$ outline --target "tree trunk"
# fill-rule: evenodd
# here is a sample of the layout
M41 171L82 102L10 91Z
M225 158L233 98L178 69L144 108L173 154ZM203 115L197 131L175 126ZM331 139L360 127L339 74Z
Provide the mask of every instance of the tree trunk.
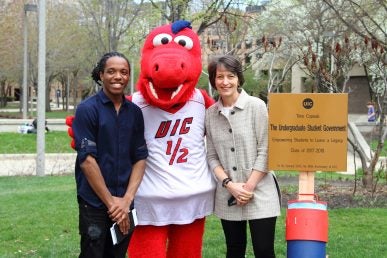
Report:
M54 76L50 75L46 81L45 98L46 101L45 106L45 112L51 112L50 97L51 86L51 82L53 81Z
M78 71L73 71L73 78L74 76L73 83L73 104L74 114L76 109L77 104L77 100L78 94L77 89L78 91Z
M369 189L371 190L373 186L373 172L371 167L367 167L364 171L364 173L362 179L363 186L367 189Z
M6 107L7 102L6 89L5 91L6 86L6 82L5 80L0 82L0 107Z

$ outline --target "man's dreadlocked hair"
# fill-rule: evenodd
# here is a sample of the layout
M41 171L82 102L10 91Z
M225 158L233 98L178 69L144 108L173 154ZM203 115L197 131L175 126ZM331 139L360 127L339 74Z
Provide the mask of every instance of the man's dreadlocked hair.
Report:
M127 58L121 53L114 51L113 52L109 52L103 55L100 60L96 65L91 74L92 79L99 85L102 86L100 76L100 72L103 72L105 68L106 63L109 58L117 56L122 58L126 60L128 64L129 68L129 75L131 71L131 69L130 64Z

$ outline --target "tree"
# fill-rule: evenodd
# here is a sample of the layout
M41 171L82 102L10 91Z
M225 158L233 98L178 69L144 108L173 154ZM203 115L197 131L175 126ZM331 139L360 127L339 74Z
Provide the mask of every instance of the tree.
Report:
M133 80L136 78L138 69L137 60L143 40L157 20L159 20L159 14L154 12L153 8L149 8L150 3L145 4L143 0L136 1L132 0L119 0L115 1L109 0L79 0L78 3L81 8L81 13L79 21L87 32L88 36L91 40L88 47L94 51L89 57L89 59L95 61L106 52L115 51L120 51L127 56L132 66L131 77L131 86L133 86ZM91 81L87 90L84 91L86 95L91 94L95 91L94 85Z
M13 0L15 1L0 4L0 54L1 58L0 67L0 107L5 107L7 104L7 96L11 87L17 83L21 82L22 70L22 56L23 38L22 19L23 17L22 0Z
M364 66L369 76L369 81L370 87L378 104L380 112L380 121L378 125L377 145L376 150L372 153L370 162L367 162L366 153L357 148L358 142L350 142L360 157L364 174L362 180L364 186L368 188L374 188L374 175L376 166L379 160L380 155L383 148L387 132L385 128L385 116L387 112L387 58L386 54L387 50L387 32L386 28L387 12L387 6L386 2L382 0L360 1L355 1L351 0L334 2L330 0L322 0L336 15L339 20L350 30L358 36L359 41L358 46L360 50L358 57L358 61Z
M326 0L320 1L312 0L308 1L300 0L294 0L282 5L272 6L275 11L270 13L272 19L279 23L279 31L290 49L296 50L300 61L299 65L314 81L312 92L326 92L335 93L348 92L348 86L349 72L356 63L364 66L369 75L369 84L380 107L382 120L386 114L384 103L387 104L386 89L386 31L385 27L386 21L386 3L378 0L368 1L334 1ZM379 124L379 143L370 163L366 163L366 153L360 153L364 173L363 178L363 185L368 188L372 187L373 173L383 145L383 128L384 124L381 120ZM350 144L354 145L358 144L349 140Z
M98 56L100 56L104 53L118 50L120 46L121 40L133 26L141 10L143 4L143 0L139 1L125 0L118 0L114 1L110 0L81 0L77 2L81 7L83 16L81 21L94 41L93 47L97 50Z
M290 92L289 76L292 68L297 61L297 57L293 51L286 33L286 28L287 24L282 17L285 16L282 10L288 5L280 1L273 1L263 6L258 6L261 11L254 15L250 15L251 19L247 23L249 34L248 39L252 42L254 47L249 49L246 55L251 56L251 64L254 69L257 80L261 81L267 79L265 88L261 89L260 95L266 95L270 92Z
M150 0L154 8L158 11L165 22L171 23L178 20L190 20L196 26L198 35L202 34L206 28L217 23L219 21L226 16L228 10L230 10L238 1L229 0L225 1L221 0L210 1L206 0L168 0L161 2Z
M321 1L291 1L291 4L276 10L276 14L282 16L280 19L281 26L280 31L283 35L285 43L291 51L295 53L297 61L299 61L299 67L314 80L314 86L311 92L341 92L343 85L337 82L342 80L347 76L349 69L353 64L347 64L343 62L336 62L334 67L335 50L334 40L347 32L334 17L334 13L327 8ZM344 55L344 52L339 53Z
M373 39L380 44L383 49L387 49L387 44L386 40L387 36L386 23L387 5L386 1L380 0L354 1L352 0L340 1L322 0L326 5L335 12L337 18L347 27L356 34L363 38L367 37Z
M50 100L50 95L53 85L60 83L62 84L62 92L66 93L67 79L64 84L60 77L72 75L74 73L78 75L80 70L84 73L86 67L90 67L91 63L88 59L93 51L90 47L90 39L79 21L80 14L75 5L57 2L52 2L46 6L47 10L47 26L46 31L47 37L46 46L46 90L45 94L46 98L46 112L51 111ZM38 74L37 59L38 55L37 51L37 47L33 47L30 52L30 79L36 93L37 91L37 72ZM34 42L30 45L37 46L37 21L30 24L33 26L30 37ZM72 94L77 94L74 90Z
M364 1L344 1L336 1L298 0L292 1L273 1L265 7L266 11L262 13L254 31L260 32L264 35L267 42L277 44L273 39L282 38L282 53L276 52L280 50L275 47L270 51L266 52L259 62L262 65L268 67L269 75L275 63L282 59L285 70L296 62L314 81L311 92L326 92L335 93L348 92L348 86L349 72L356 63L364 65L369 73L371 67L378 72L378 76L369 76L377 79L379 87L373 86L372 79L369 86L375 88L379 94L385 92L385 88L379 86L386 81L380 74L385 74L385 43L380 43L379 39L386 39L385 31L386 9L386 4L378 5L379 1L375 0L370 2ZM366 187L371 186L372 175L371 171L376 163L371 162L369 173L363 165L364 174L363 182ZM272 89L278 74L272 73L268 80L268 90ZM362 42L368 38L368 47ZM379 144L377 150L381 150L382 144ZM377 161L378 155L372 160ZM365 30L364 26L371 26ZM324 2L329 1L329 5Z
M64 109L68 111L69 99L72 95L75 100L77 92L76 90L77 86L78 76L87 75L95 60L92 56L94 51L89 47L92 40L89 36L85 28L80 21L81 14L76 6L67 3L53 3L48 9L48 24L47 33L49 36L47 40L47 72L48 76L47 85L47 98L53 85L59 82L61 85L61 90L63 98ZM76 106L76 100L72 102Z

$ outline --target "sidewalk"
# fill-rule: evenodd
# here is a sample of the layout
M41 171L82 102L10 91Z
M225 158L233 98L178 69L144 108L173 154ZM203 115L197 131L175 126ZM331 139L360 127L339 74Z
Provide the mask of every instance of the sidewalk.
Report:
M18 132L18 127L26 123L32 123L33 119L34 118L24 119L4 118L0 118L0 132ZM65 119L50 119L46 118L48 128L51 130L56 131L67 131L68 127L65 123ZM13 112L19 112L19 108L10 108L6 109L0 109L0 113ZM58 107L56 103L51 103L51 110L63 110L63 107L60 103ZM69 110L73 110L75 106L69 105ZM36 111L36 103L34 103L34 107L33 110Z
M36 175L36 154L0 154L0 162L1 166L0 171L0 176L19 176ZM45 175L58 175L65 174L74 173L76 154L74 150L74 153L67 153L45 154Z
M34 119L14 119L0 118L0 132L18 132L19 126L20 126L26 123L31 124L33 120ZM68 127L65 123L65 119L46 119L48 128L53 131L67 131Z

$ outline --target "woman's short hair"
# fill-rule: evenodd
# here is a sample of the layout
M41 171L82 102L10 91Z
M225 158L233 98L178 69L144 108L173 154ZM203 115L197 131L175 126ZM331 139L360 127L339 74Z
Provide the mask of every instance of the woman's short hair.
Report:
M241 62L235 57L231 55L221 55L223 56L219 56L215 57L209 62L207 70L208 70L209 78L210 83L213 88L216 88L215 84L216 72L218 67L222 66L226 68L229 71L237 75L239 84L238 86L241 87L244 83L245 81Z

